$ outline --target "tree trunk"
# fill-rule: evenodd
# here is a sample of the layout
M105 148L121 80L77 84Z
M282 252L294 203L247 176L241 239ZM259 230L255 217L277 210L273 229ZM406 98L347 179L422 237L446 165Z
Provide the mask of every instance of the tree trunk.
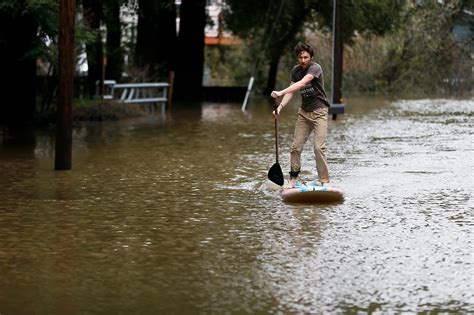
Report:
M162 0L161 3L158 14L158 41L157 61L162 64L165 72L164 75L167 76L168 72L175 69L176 49L177 40L176 29L176 11L175 0Z
M162 0L158 1L146 0L139 0L139 17L137 29L136 58L137 65L147 71L147 76L149 79L162 81L166 79L170 70L174 68L174 59L176 48L176 10L174 0Z
M86 49L88 66L88 82L89 94L91 97L95 95L96 85L96 81L100 81L102 79L103 65L103 47L100 29L100 25L102 17L102 0L83 0L84 14L84 21L89 30L93 32L97 32L96 37L94 42L86 45Z
M105 21L107 29L106 52L107 63L105 73L105 78L120 81L123 70L123 55L121 45L121 33L120 10L120 2L116 0L105 0Z
M0 14L0 68L2 72L0 84L0 88L2 100L0 110L0 119L12 127L19 127L32 124L36 108L35 86L36 74L36 63L35 59L27 55L36 36L37 28L37 24L31 15L20 15Z
M178 45L176 69L175 91L174 99L178 99L188 101L198 101L202 100L202 86L204 62L204 30L206 19L205 4L206 0L182 0L180 15L180 30L178 40Z
M151 0L139 0L137 32L137 38L135 52L135 62L140 67L154 68L156 63L156 56L158 49L157 27L159 2Z
M299 33L305 20L305 18L308 13L304 0L293 0L290 7L288 5L284 8L291 11L291 22L288 27L287 27L273 35L268 54L270 60L270 64L266 86L263 92L264 95L269 95L275 88L279 62L284 51L288 49L294 50L292 46L297 43L296 42L295 34ZM288 82L284 82L286 87Z
M280 57L276 58L270 62L269 67L267 82L266 88L265 89L263 93L265 95L270 95L273 90L275 90L276 80L278 69L279 61Z

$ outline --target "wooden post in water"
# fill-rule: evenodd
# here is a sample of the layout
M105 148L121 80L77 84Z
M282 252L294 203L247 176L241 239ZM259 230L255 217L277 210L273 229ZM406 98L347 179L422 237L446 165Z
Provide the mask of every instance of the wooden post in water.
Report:
M342 30L343 8L343 0L334 0L333 3L334 8L333 15L333 65L332 88L332 116L334 120L337 118L337 113L344 113L344 104L342 104L342 82L343 60L343 43Z
M99 88L99 95L101 99L102 99L105 93L105 76L107 64L107 57L104 52L101 55L100 65L101 63L101 74Z
M167 97L168 97L167 104L167 111L171 111L172 107L172 100L174 84L174 80L175 74L173 70L170 70L168 74L168 79L169 87Z
M75 0L59 0L59 43L58 66L58 75L59 79L58 92L57 117L55 152L55 170L70 170L72 166L72 107L73 91L74 69L74 44L75 22L75 12L76 4Z

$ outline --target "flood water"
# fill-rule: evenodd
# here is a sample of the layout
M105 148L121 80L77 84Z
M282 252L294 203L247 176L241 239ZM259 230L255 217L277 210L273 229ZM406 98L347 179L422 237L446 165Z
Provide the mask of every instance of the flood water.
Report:
M285 204L269 190L260 188L266 181L267 171L275 161L274 127L270 104L264 100L253 100L244 114L238 104L206 103L191 109L177 107L164 118L159 115L124 121L84 123L73 131L73 170L54 172L54 133L36 130L36 144L29 146L11 146L5 140L0 148L0 314L263 314L439 312L474 313L473 200L474 100L427 99L394 101L355 98L347 100L346 114L329 123L328 158L332 183L345 191L347 199L341 204L311 205ZM279 128L280 160L285 176L289 170L289 150L297 106L283 110ZM309 181L316 177L313 153L308 142L302 157L302 179Z

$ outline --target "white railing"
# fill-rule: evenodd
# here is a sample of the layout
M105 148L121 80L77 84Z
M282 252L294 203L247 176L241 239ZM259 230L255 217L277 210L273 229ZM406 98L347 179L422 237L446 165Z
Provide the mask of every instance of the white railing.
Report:
M121 102L125 103L148 104L161 104L161 113L164 114L168 100L168 92L169 84L165 82L149 83L128 83L118 84L113 80L104 80L104 94L102 95L102 99L113 100L117 99ZM96 90L98 95L98 88L101 81L96 81Z

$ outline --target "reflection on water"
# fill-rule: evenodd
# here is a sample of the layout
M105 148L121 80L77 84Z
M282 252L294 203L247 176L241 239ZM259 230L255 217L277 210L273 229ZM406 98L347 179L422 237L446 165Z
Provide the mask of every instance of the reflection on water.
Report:
M53 172L54 137L47 132L37 131L35 144L19 149L3 142L0 153L0 231L2 238L0 249L0 314L189 313L292 313L458 311L462 313L474 311L472 241L473 213L473 122L474 104L473 100L411 100L392 102L375 99L348 100L347 113L329 125L328 154L333 182L346 191L344 204L314 206L285 204L272 194L259 189L274 161L274 128L270 105L264 101L250 104L247 113L241 113L239 104L204 104L193 109L177 109L163 120L158 116L119 122L85 124L74 130L73 171ZM281 118L279 131L280 163L286 175L289 168L289 148L296 111L296 107L286 109ZM303 179L312 180L315 170L311 151L308 146L302 155Z

